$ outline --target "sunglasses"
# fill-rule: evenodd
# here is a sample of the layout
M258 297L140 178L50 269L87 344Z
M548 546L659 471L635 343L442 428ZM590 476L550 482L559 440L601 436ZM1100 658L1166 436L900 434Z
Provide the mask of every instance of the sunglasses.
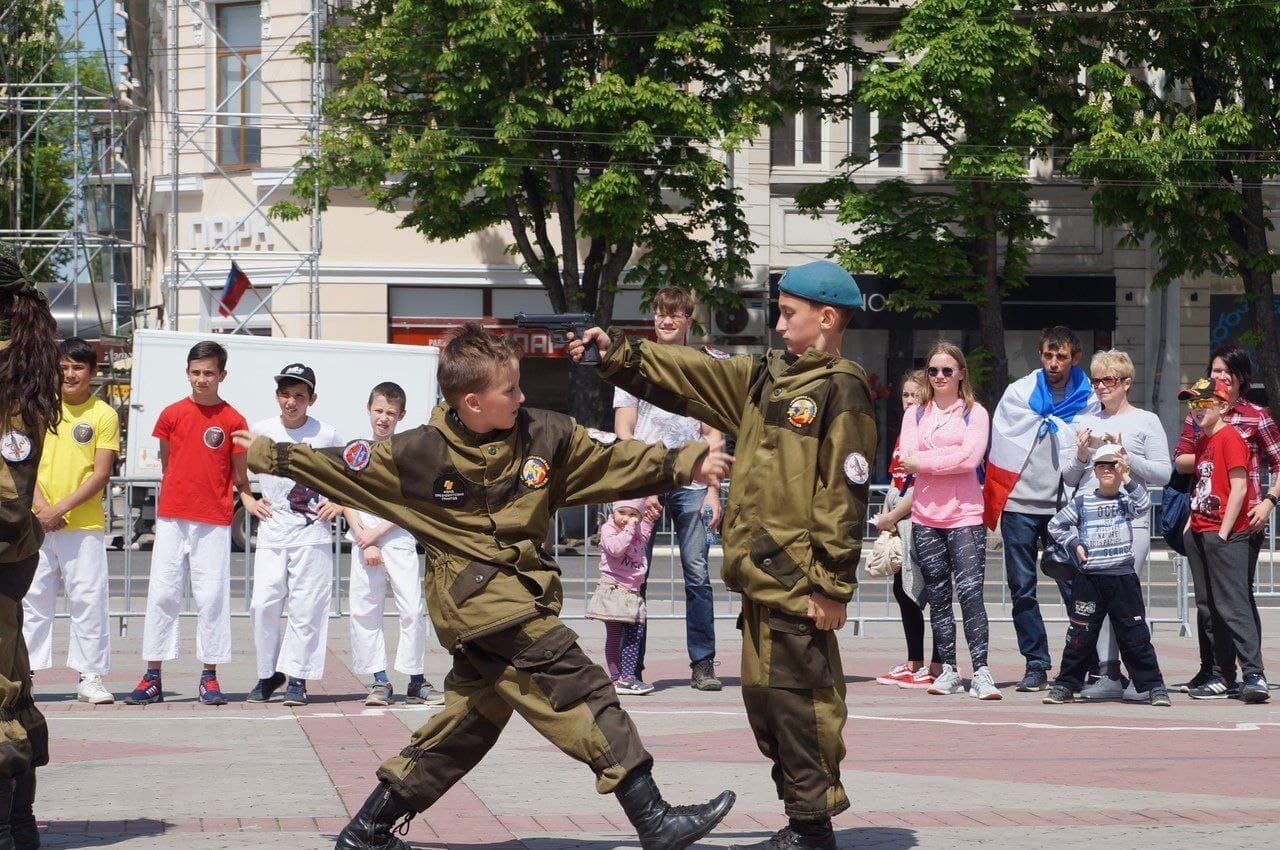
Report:
M931 367L933 366L927 368L927 374L931 377L937 377L940 375L944 377L949 378L954 375L955 371L952 367Z
M1124 379L1114 376L1105 376L1101 377L1096 377L1091 379L1092 386L1099 387L1108 389L1112 388L1122 383Z
M1214 407L1218 402L1214 399L1194 399L1189 402L1190 407L1193 409L1206 409Z

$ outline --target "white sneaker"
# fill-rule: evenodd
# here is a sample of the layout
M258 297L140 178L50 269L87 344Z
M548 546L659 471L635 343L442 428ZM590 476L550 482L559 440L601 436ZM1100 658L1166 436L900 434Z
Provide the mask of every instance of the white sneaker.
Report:
M965 689L962 680L953 666L949 664L943 664L942 671L936 678L933 684L928 687L927 692L934 695L945 695L963 693Z
M81 676L77 691L77 697L78 701L96 705L105 704L111 704L115 701L112 693L105 688L100 675L86 674Z
M982 700L1000 700L1004 697L994 682L994 678L987 665L974 670L969 691L969 696Z
M1123 697L1127 699L1125 687L1121 679L1103 675L1098 678L1095 682L1081 689L1079 693L1080 698L1086 700L1117 700ZM1141 699L1146 700L1145 695Z
M1124 689L1122 698L1124 701L1141 702L1149 702L1150 696L1150 691L1138 692L1131 680Z

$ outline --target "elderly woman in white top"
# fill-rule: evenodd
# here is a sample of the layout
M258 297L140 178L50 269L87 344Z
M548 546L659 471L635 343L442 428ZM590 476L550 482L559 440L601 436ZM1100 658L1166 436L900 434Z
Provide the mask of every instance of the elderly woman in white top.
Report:
M1134 366L1128 354L1117 350L1104 350L1093 355L1090 370L1093 388L1102 405L1102 413L1077 420L1076 445L1064 447L1062 461L1064 485L1067 491L1089 492L1098 485L1090 461L1094 449L1104 442L1120 443L1124 448L1132 478L1147 487L1163 487L1170 479L1173 469L1167 436L1156 414L1134 407L1127 398L1134 378ZM1121 679L1118 646L1109 619L1100 632L1098 651L1101 675L1098 680L1081 691L1081 697L1088 699L1128 699L1146 701L1147 694L1138 694L1130 684L1127 689ZM1150 550L1150 516L1132 522L1135 568L1140 570L1147 561Z

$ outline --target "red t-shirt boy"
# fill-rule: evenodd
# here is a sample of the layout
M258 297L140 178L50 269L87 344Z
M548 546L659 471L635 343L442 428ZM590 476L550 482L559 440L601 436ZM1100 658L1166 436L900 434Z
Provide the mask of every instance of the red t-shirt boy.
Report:
M1190 527L1193 532L1216 532L1223 539L1248 529L1249 521L1244 506L1255 499L1247 473L1250 461L1249 448L1243 437L1223 419L1222 413L1228 400L1226 388L1216 381L1205 379L1180 393L1180 398L1191 402L1193 415L1203 434L1195 455L1195 485L1192 492Z
M230 439L231 433L248 428L244 417L225 401L218 399L211 404L199 403L188 397L166 407L157 422L152 435L161 440L161 452L164 469L156 515L164 518L188 520L226 526L232 523L233 455L241 455L245 452Z

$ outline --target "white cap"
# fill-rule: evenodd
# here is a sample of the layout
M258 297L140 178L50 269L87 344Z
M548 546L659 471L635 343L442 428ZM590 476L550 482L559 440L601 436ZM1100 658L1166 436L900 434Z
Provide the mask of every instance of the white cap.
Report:
M1119 461L1122 449L1122 445L1116 443L1106 442L1097 448L1093 454L1092 463L1107 462Z

